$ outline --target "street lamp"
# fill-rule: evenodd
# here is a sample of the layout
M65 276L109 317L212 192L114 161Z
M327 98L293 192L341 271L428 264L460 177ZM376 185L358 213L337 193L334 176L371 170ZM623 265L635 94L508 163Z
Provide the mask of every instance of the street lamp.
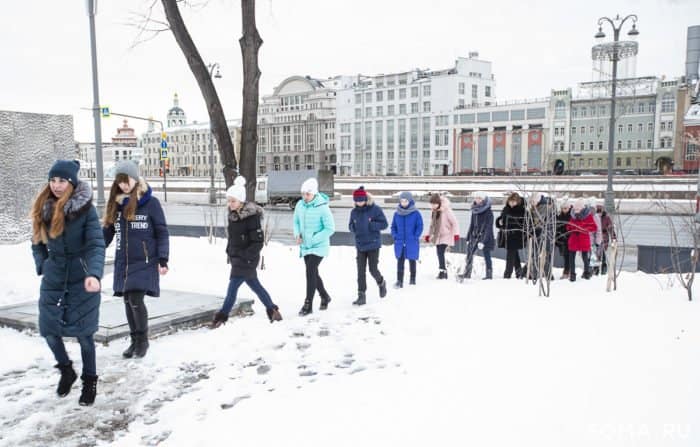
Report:
M638 19L636 15L630 14L623 18L618 15L613 19L606 17L601 17L598 21L599 28L594 37L598 39L606 38L602 28L604 23L609 23L613 30L614 34L614 38L612 42L598 44L593 47L592 52L592 60L612 61L611 108L609 130L608 153L607 188L605 194L605 207L608 214L612 215L614 211L614 193L612 188L614 143L615 133L615 127L617 68L617 64L620 60L637 54L638 50L638 46L636 42L630 41L619 41L619 35L622 27L627 20L631 20L632 24L632 28L627 34L631 37L636 37L639 33L635 26Z
M210 164L210 186L209 203L213 205L217 203L217 199L215 187L214 168L214 157L213 142L214 138L213 125L213 120L210 119ZM218 79L222 78L219 69L220 67L219 63L215 63L211 64L208 64L210 79L212 79L212 84L214 78ZM217 72L214 75L214 70Z

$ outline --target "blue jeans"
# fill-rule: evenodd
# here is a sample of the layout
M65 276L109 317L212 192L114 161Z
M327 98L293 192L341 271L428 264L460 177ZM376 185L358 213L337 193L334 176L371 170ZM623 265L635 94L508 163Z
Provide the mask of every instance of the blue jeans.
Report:
M94 340L92 335L77 337L77 338L81 348L81 353L83 365L82 371L84 376L96 376L96 357ZM53 353L58 364L65 365L69 363L70 359L67 353L62 337L50 335L45 337L48 344Z
M245 282L256 295L267 309L275 307L268 293L264 288L256 277L248 279L240 277L232 277L229 282L227 293L221 312L227 315L231 312L235 304L239 287Z

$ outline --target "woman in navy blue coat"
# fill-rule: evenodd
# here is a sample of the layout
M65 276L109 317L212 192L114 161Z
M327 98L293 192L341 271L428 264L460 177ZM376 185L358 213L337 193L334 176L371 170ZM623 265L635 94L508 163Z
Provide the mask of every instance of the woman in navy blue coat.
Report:
M57 160L49 171L49 183L39 193L32 205L32 249L37 274L42 276L39 304L39 332L46 340L55 357L61 376L56 393L61 397L68 394L77 378L61 337L77 337L80 346L83 364L82 375L83 388L79 401L80 405L90 405L95 401L97 381L94 336L98 328L100 297L100 280L103 274L105 247L97 213L92 203L92 191L90 185L78 180L79 162L67 160Z
M370 273L378 285L380 298L386 297L386 283L378 268L379 252L381 245L381 230L387 229L388 223L380 206L374 203L372 196L365 191L363 185L352 193L355 206L350 214L349 227L350 232L354 234L357 253L356 259L357 265L358 299L352 303L356 305L366 305L366 270L368 262Z
M122 161L117 166L104 217L103 226L104 239L107 246L116 238L113 290L115 296L123 296L127 320L130 329L131 343L123 353L124 358L145 356L149 346L148 337L148 313L144 301L144 295L158 297L160 293L159 276L168 273L169 235L164 214L158 199L152 196L152 189L138 174L138 166L130 161Z
M477 250L482 250L486 266L486 274L483 279L488 280L492 279L492 264L491 253L495 245L493 228L494 224L494 217L491 207L491 199L484 193L475 193L471 211L471 216L470 225L467 234L467 257L465 271L461 278L471 278L473 256Z
M399 203L393 217L391 225L391 232L394 242L394 250L397 261L397 281L394 286L396 288L402 288L403 284L405 260L409 260L410 277L409 284L415 285L416 281L416 262L419 258L420 248L420 240L423 230L423 221L420 213L417 209L412 195L409 191L400 192L399 199Z

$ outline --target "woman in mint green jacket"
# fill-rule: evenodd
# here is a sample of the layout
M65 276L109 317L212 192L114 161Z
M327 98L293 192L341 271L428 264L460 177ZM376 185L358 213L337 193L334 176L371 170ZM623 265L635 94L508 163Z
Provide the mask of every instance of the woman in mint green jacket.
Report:
M335 229L333 217L328 206L328 197L324 194L318 192L318 184L316 178L309 178L302 184L301 191L303 200L297 202L294 213L294 236L298 245L300 245L300 257L304 258L306 269L306 296L304 304L299 313L300 317L311 313L314 294L318 290L321 300L320 310L326 310L331 299L325 288L318 271L319 264L325 256L329 254L330 238Z

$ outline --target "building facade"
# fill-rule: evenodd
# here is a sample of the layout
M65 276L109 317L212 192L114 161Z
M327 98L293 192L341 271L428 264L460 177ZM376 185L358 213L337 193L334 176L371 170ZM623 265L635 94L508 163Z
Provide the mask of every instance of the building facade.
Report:
M179 106L179 98L175 94L172 108L168 112L166 121L167 125L165 129L168 153L167 174L173 176L198 176L207 177L211 175L210 161L213 155L215 177L221 178L223 166L221 161L217 143L211 132L209 123L187 123L186 114ZM147 132L142 135L140 143L143 150L142 174L149 176L157 176L162 175L161 150L161 129L156 129L152 121ZM228 126L234 147L235 156L239 160L240 146L240 120L227 120Z
M133 128L129 127L127 120L123 120L122 126L118 128L116 134L112 137L111 142L103 142L101 146L102 150L104 171L107 176L112 176L115 164L121 160L134 160L139 164L143 156L143 150L138 144L138 139ZM76 142L78 157L81 162L80 176L87 178L96 178L95 168L96 164L96 148L94 142Z
M351 77L339 76L325 80L320 80L309 77L293 76L284 80L274 91L272 95L264 96L260 101L258 117L257 173L262 174L272 171L310 169L328 169L336 172L337 159L336 148L336 91L350 85Z
M491 63L478 59L478 53L471 53L468 58L459 58L453 67L436 71L415 69L407 72L354 77L350 86L337 92L336 148L339 175L434 175L453 173L455 133L451 131L450 117L459 111L480 105L488 106L495 103L495 80L491 70Z

